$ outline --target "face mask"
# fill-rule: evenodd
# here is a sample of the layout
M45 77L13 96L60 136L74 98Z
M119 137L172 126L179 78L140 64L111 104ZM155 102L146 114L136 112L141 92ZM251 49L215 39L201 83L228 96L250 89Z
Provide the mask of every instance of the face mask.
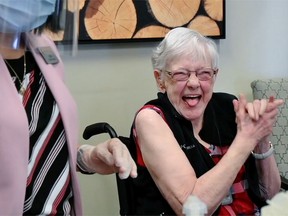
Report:
M5 33L13 33L28 32L40 26L46 22L48 16L54 12L55 8L56 0L0 0L0 32Z

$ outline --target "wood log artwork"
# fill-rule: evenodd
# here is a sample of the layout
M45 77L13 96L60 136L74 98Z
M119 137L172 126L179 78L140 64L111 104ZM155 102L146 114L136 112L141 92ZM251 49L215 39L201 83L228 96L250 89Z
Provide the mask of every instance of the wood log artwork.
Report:
M78 0L80 13L79 32L79 40L99 40L124 39L135 39L162 38L170 30L175 27L182 26L197 30L203 35L220 37L223 33L224 23L224 15L223 6L225 0Z
M132 0L91 0L88 4L85 15L84 21L87 32L92 39L108 39L127 38L131 38L135 30L137 21L137 16L135 7Z
M77 10L81 10L84 7L85 3L86 0L78 0L77 4L74 3L74 1L68 1L67 10L67 14L71 14L72 13L77 9ZM56 33L54 33L50 31L45 30L44 33L46 34L55 41L62 41L64 38L64 30ZM69 16L67 16L66 19L69 19ZM69 22L70 21L66 22L69 23Z

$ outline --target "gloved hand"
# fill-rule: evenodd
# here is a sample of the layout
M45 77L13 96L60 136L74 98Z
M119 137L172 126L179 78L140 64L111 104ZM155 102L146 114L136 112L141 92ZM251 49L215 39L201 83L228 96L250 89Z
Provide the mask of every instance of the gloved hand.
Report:
M81 145L78 150L82 152L77 156L77 164L81 159L82 169L84 164L85 171L92 172L105 175L114 173L118 173L119 177L122 179L128 178L130 175L133 179L137 177L137 167L128 150L126 146L117 138L114 138L98 144L94 146L90 145Z

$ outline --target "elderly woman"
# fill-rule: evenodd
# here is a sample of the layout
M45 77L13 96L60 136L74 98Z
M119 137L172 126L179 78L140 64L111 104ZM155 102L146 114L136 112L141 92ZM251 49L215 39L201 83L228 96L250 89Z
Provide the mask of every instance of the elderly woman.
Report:
M260 207L264 206L266 200L274 196L280 189L280 179L273 153L273 146L269 141L269 137L273 123L278 112L278 108L283 102L272 97L268 100L256 100L251 103L247 102L245 97L241 95L238 101L235 96L225 93L214 93L213 88L218 71L218 56L216 47L213 41L192 30L180 27L170 31L155 50L152 59L154 70L154 75L159 89L158 98L147 103L137 112L133 126L133 135L136 145L138 171L139 177L133 181L135 188L136 214L153 215L165 215L182 214L183 205L190 195L194 195L205 203L209 214L222 215L253 215L259 212Z

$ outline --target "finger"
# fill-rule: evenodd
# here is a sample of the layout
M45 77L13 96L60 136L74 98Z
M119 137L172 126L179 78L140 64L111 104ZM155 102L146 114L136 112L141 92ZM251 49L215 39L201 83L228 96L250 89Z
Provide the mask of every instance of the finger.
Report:
M128 178L131 172L132 168L132 164L129 158L125 153L126 152L122 152L122 153L121 157L115 157L115 167L116 167L118 171L118 175L120 179L124 179Z
M247 111L246 109L247 101L244 95L242 94L240 94L237 107L235 108L237 108L236 117L236 122L238 127L242 126L241 125L241 122L244 121L244 120L247 116Z
M277 108L284 104L284 100L282 99L274 99L273 102L269 100L269 103L267 105L266 112L269 112L273 110L274 109L279 109Z
M135 162L134 161L133 159L132 162L132 169L130 175L132 178L136 178L138 175L137 170L137 166Z
M113 139L114 143L113 142L113 146L111 142L111 150L115 163L115 167L116 167L118 171L118 175L120 179L125 179L129 177L130 175L132 178L136 178L137 176L137 167L134 161L131 156L129 151L125 145L117 139Z
M284 100L282 99L277 99L272 102L278 107L284 104Z
M116 166L117 162L118 164L121 159L122 155L122 145L123 145L118 139L114 138L110 140L108 140L104 143L103 144L101 148L98 148L97 155L98 158L106 164L110 166ZM105 143L105 147L104 145Z
M276 118L279 112L279 110L277 109L273 109L275 110L272 110L268 113L267 114L268 118Z
M137 173L137 167L134 161L133 160L129 160L131 161L127 164L128 165L122 166L119 168L119 172L118 175L120 179L125 179L129 177L130 175L132 178L136 178L138 174Z
M254 113L255 117L255 120L258 120L259 118L259 113L261 108L259 107L261 107L261 103L260 100L256 99L257 100L254 100L252 104L253 104Z
M269 98L269 102L273 102L275 99L275 97L274 96L270 96Z
M255 114L255 112L254 107L252 103L247 103L246 108L247 111L250 118L256 120L257 120L258 116L258 115Z
M113 156L113 158L115 162L115 166L117 167L121 167L123 163L123 161L127 160L127 153L125 152L126 150L126 146L121 142L117 139L112 139L110 143L109 148L110 151Z
M234 110L235 114L236 112L236 117L235 122L237 123L238 122L237 117L237 113L239 109L239 101L236 99L235 99L231 102L233 102Z
M246 97L242 94L240 94L239 100L238 113L243 116L243 114L244 116L246 112L245 108L247 104L247 102Z
M260 102L260 106L259 115L262 116L266 110L267 106L267 104L268 104L266 99L261 99Z
M120 178L121 179L125 179L129 177L130 175L133 178L137 177L137 167L135 163L129 154L123 156L123 160L117 165L119 167L118 174Z
M126 169L128 170L123 169L119 169L118 175L120 179L124 179L128 178L130 174L130 170Z
M267 110L265 110L269 112L272 108L273 110L273 102L275 101L275 97L274 96L270 96L268 100Z
M234 99L233 102L234 110L236 113L239 109L239 103L237 99Z

